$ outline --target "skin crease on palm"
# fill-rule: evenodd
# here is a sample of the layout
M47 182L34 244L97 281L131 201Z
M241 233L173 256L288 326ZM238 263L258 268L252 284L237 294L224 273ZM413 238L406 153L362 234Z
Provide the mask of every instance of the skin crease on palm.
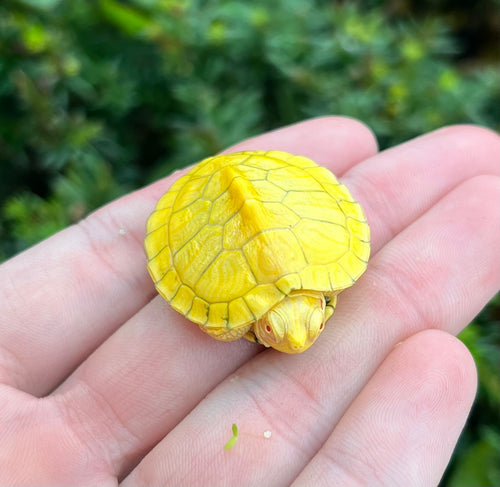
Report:
M174 175L111 203L78 223L0 266L0 431L0 485L163 485L376 486L399 485L425 487L438 485L471 407L476 387L476 369L468 350L455 338L500 287L499 175L500 139L494 132L474 126L447 127L379 153L373 135L363 124L348 118L326 117L306 121L243 142L227 151L271 148L304 155L331 169L362 204L372 231L372 256L367 271L353 287L340 294L337 309L315 344L301 355L288 355L241 340L225 343L214 340L169 307L155 292L147 272L142 246L145 221L160 196L180 174ZM238 440L230 450L224 450L234 422L239 428Z

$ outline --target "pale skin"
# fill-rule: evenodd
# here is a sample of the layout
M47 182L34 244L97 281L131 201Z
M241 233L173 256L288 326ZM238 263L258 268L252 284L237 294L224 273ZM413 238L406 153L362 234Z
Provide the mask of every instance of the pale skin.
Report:
M228 150L275 149L301 154L329 167L349 188L363 207L372 231L372 255L368 269L355 286L340 294L335 312L312 347L302 354L290 355L243 340L227 343L214 340L173 310L156 294L147 272L142 245L145 221L156 201L178 174L111 203L86 219L0 266L0 333L0 485L163 485L376 486L401 485L421 487L438 485L469 412L476 389L476 368L469 352L455 337L499 289L499 136L487 130L470 126L448 127L379 153L371 132L361 123L345 118L329 117L307 121L242 142ZM230 450L224 450L234 422L239 428L238 440Z

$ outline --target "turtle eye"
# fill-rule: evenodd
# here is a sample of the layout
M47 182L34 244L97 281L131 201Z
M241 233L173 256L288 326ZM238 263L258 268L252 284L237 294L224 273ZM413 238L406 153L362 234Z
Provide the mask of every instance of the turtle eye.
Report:
M267 324L265 328L265 330L269 333L271 332L271 328L269 324Z

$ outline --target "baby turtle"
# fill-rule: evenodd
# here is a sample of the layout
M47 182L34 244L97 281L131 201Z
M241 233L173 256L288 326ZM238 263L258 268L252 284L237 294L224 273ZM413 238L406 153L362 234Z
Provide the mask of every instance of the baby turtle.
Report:
M307 158L278 151L246 151L206 158L175 182L160 199L148 220L145 244L149 272L159 293L176 310L218 340L231 341L243 337L287 353L300 353L311 346L334 311L338 293L353 284L365 270L370 253L369 228L361 207L330 171Z

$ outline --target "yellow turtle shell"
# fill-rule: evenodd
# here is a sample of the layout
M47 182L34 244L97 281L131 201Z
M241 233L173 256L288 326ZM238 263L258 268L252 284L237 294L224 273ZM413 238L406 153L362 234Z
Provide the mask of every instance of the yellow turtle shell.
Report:
M206 158L188 173L176 181L160 199L148 220L145 244L149 272L159 293L173 308L216 338L227 341L241 337L254 338L252 327L265 314L286 297L301 290L320 291L333 307L337 293L352 285L365 270L369 256L369 228L361 207L331 172L307 158L278 151L247 151Z

